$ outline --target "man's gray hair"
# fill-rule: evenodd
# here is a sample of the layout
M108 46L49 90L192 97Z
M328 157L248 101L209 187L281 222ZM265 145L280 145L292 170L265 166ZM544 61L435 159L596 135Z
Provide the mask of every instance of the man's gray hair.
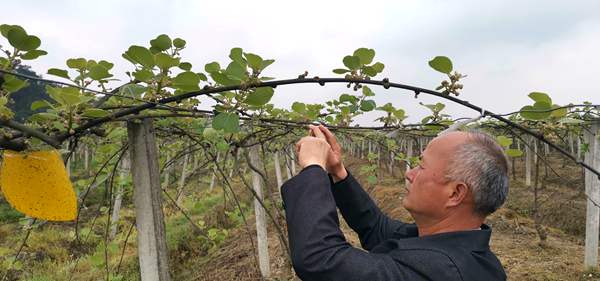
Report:
M484 133L478 132L467 132L468 136L466 142L458 146L456 151L449 161L446 173L446 178L453 181L462 181L470 188L474 199L474 210L477 215L487 216L500 208L507 198L509 186L508 165L507 159L501 146L496 142L494 138Z

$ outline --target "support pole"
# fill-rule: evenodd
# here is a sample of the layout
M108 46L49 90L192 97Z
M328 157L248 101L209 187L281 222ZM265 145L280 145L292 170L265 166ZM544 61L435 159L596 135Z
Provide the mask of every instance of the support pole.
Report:
M159 162L152 119L144 119L140 122L131 121L127 123L131 162L131 171L133 176L134 194L134 202L135 206L139 264L140 268L140 276L142 281L170 281L167 252L166 235L162 206L159 167Z
M596 268L598 265L598 244L599 236L600 208L594 204L594 202L598 203L600 198L600 182L597 176L587 170L585 172L585 187L587 196L586 225L585 251L584 262L584 268ZM585 136L586 141L589 145L588 152L585 153L585 162L592 167L596 168L600 167L600 141L598 140L600 125L600 121L593 121L590 132L586 131Z
M258 199L254 197L254 207L256 220L257 238L257 244L260 270L263 278L268 278L270 275L270 270L268 246L266 211L260 203ZM261 176L256 171L252 170L252 176L253 188L258 198L264 202L264 200ZM259 154L259 145L255 145L250 148L249 153L251 163L255 167L263 167L260 161Z
M531 186L531 177L532 151L530 147L530 146L532 142L531 142L529 137L526 137L525 140L526 143L524 144L525 148L525 184L527 187Z

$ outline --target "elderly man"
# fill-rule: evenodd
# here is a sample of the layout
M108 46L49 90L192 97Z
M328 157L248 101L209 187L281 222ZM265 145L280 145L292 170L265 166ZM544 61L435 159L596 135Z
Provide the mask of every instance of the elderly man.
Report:
M481 133L451 132L435 138L422 153L420 164L406 173L410 185L402 203L416 221L413 225L391 219L384 215L360 185L343 166L341 149L332 133L323 126L310 126L310 136L302 138L296 145L298 160L303 170L281 187L287 217L289 240L295 271L302 280L371 280L438 280L442 281L459 280L507 280L501 263L489 248L491 228L483 223L486 216L498 209L506 199L508 191L507 162L502 149L491 137ZM340 229L336 206L349 225L359 236L363 250L352 247L345 239Z

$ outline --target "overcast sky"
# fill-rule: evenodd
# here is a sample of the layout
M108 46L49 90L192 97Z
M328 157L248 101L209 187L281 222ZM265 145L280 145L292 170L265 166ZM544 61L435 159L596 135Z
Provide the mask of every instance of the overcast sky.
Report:
M44 1L23 0L4 2L1 23L17 24L42 39L42 48L50 53L31 63L35 71L44 74L49 67L66 68L65 61L70 58L104 59L115 63L114 75L126 82L125 72L133 67L120 56L131 44L149 46L149 41L162 33L185 39L188 43L182 57L194 65L193 70L204 71L204 64L215 60L226 66L230 48L237 47L277 61L263 74L279 78L292 78L308 69L310 76L333 77L332 69L342 67L342 58L360 47L374 48L376 52L375 60L385 63L385 70L378 78L389 77L391 81L434 89L444 77L430 68L426 63L436 55L445 55L452 59L456 70L469 76L464 81L465 87L460 97L495 112L510 112L530 103L527 93L540 90L549 94L557 104L578 103L585 101L600 103L600 92L596 83L600 80L600 0L578 1L400 1L185 1L181 0L107 1ZM349 91L342 85L297 85L278 87L272 101L278 106L289 107L293 101L312 103L323 102ZM412 94L404 91L373 88L377 94L376 100L379 106L389 102L407 111L411 121L420 120L428 111L417 103L445 102L432 96L414 99ZM475 116L474 112L447 103L449 113L456 117ZM368 124L375 116L370 115L360 120L362 124Z

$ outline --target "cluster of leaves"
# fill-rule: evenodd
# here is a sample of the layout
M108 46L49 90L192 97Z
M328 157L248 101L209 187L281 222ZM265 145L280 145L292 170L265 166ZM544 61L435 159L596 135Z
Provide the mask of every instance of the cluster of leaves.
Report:
M439 102L435 104L427 104L419 103L423 106L427 108L431 111L431 115L426 116L421 120L421 124L423 124L423 127L427 129L429 133L436 133L448 126L452 125L454 122L450 119L450 115L441 112L445 109L446 105Z
M9 50L0 45L0 51L7 57L0 57L0 69L5 70L14 70L20 64L22 60L32 60L47 54L46 51L38 49L41 44L41 40L36 36L28 34L21 26L2 24L0 27L0 32L3 37L7 39L13 50ZM10 94L16 92L29 84L25 81L12 75L2 75L0 78L1 83L0 92L0 119L10 119L15 115L7 106L11 101Z
M348 55L343 58L343 63L346 68L338 68L333 70L334 73L339 74L345 74L345 78L350 79L370 79L383 71L385 66L383 63L379 62L372 63L376 52L372 49L364 48L360 48L355 50L352 55ZM360 84L356 83L354 87L354 91L360 89ZM350 83L346 86L349 88L353 85Z
M361 90L360 95L353 95L345 93L338 98L331 101L326 102L327 110L329 114L325 119L328 123L346 126L350 125L353 120L353 118L365 112L370 112L377 108L376 102L372 98L376 95L367 85L360 85Z
M205 69L214 82L212 86L225 86L242 85L242 90L234 92L224 92L217 94L220 101L215 107L217 114L213 120L212 125L214 129L222 129L228 133L235 133L239 131L239 120L238 111L256 110L259 111L266 108L268 103L274 94L274 89L269 87L245 88L252 85L257 86L263 81L267 81L274 78L259 76L263 71L275 61L271 59L263 59L261 56L251 53L244 52L241 48L234 48L230 50L229 58L232 60L223 70L218 62L212 62L205 65Z
M516 157L520 157L524 154L523 153L520 149L510 148L513 143L513 139L507 137L503 135L500 135L496 137L496 141L505 149L505 152L507 156L515 158Z
M450 80L443 80L440 86L437 87L436 90L443 90L442 93L448 95L453 94L457 96L459 95L459 90L463 89L463 84L458 83L461 79L467 76L456 72L452 73L453 67L452 61L448 57L442 56L437 56L428 62L429 66L438 71L447 75Z
M378 182L377 177L377 172L379 168L378 163L378 155L375 153L368 153L367 157L368 163L369 164L363 165L361 166L359 170L359 174L366 177L367 182L370 186L374 186Z
M400 126L404 120L408 117L403 109L399 109L394 107L391 103L387 103L384 105L376 108L387 113L383 116L376 119L375 120L375 121L379 121L383 123L384 127L391 126Z

